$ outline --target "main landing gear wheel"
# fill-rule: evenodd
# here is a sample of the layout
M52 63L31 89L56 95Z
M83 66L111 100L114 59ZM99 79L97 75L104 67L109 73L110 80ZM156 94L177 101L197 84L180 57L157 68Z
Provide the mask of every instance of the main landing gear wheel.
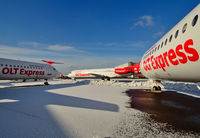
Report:
M48 81L49 80L45 79L44 85L49 85Z
M44 85L48 85L50 84L46 81L45 83L44 81Z
M153 86L153 89L152 87L151 92L156 93L161 93L161 87L159 86Z

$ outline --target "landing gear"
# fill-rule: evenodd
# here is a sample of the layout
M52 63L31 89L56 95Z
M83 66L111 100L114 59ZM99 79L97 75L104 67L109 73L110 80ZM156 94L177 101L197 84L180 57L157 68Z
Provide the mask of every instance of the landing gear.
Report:
M107 81L110 81L110 78L108 76Z
M102 78L100 79L110 81L110 78L108 77L104 77L106 78Z
M161 87L159 86L153 86L153 89L152 87L151 92L161 92Z
M76 81L76 78L70 78L74 81Z
M161 82L160 80L155 80L155 85L151 88L151 92L157 93L161 93L161 87L159 86Z
M44 82L44 85L49 85L49 83L48 82Z
M45 85L49 85L48 81L47 80L46 78L44 84Z

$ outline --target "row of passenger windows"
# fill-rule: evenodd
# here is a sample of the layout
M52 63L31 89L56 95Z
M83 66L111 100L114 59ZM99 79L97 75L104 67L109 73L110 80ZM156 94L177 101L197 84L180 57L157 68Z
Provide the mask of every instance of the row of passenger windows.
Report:
M12 67L10 68L14 67L15 69L15 67L22 68L32 69L36 69L43 70L43 68L41 67L33 67L20 65L11 65L5 64L1 64L2 67Z
M165 40L166 41L164 41L156 47L154 48L149 52L147 53L149 54L145 55L144 59L145 57L145 59L150 56L155 52L161 48L165 45L167 45L168 39L167 37ZM193 19L191 25L194 27L196 24L198 20L198 15L196 15ZM185 33L187 29L187 24L186 22L182 28L182 33ZM174 38L175 40L177 38L179 34L179 30L178 29L175 33ZM173 38L173 34L171 34L169 38L169 44L171 42Z

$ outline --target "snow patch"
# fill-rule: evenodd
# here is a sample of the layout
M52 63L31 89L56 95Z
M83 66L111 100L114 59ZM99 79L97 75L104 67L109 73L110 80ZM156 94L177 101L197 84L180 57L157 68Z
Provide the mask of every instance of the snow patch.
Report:
M127 110L123 115L122 113L119 124L115 125L113 135L113 137L118 138L132 138L136 137L139 138L148 137L152 138L171 137L199 137L199 134L197 133L191 132L177 131L167 124L165 123L160 123L155 121L151 119L149 114L140 112L141 111L133 110Z
M5 103L14 102L18 102L20 100L7 99L2 99L1 101L0 99L0 103Z

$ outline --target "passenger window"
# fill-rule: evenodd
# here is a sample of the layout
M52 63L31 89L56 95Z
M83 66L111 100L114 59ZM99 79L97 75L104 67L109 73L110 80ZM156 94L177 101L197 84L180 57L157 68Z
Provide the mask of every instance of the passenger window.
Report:
M163 47L163 43L162 41L161 48Z
M12 67L12 65L9 66Z
M169 39L169 42L171 42L173 35L171 35Z
M160 47L160 46L159 44L158 47L158 51Z
M192 22L192 26L195 26L198 19L198 15L196 15L193 20Z
M179 37L178 36L179 30L177 30L175 34L175 38Z
M182 33L186 33L185 32L187 28L187 23L183 26L182 31Z
M167 43L168 39L165 40L165 46Z
M9 65L5 64L6 67Z

